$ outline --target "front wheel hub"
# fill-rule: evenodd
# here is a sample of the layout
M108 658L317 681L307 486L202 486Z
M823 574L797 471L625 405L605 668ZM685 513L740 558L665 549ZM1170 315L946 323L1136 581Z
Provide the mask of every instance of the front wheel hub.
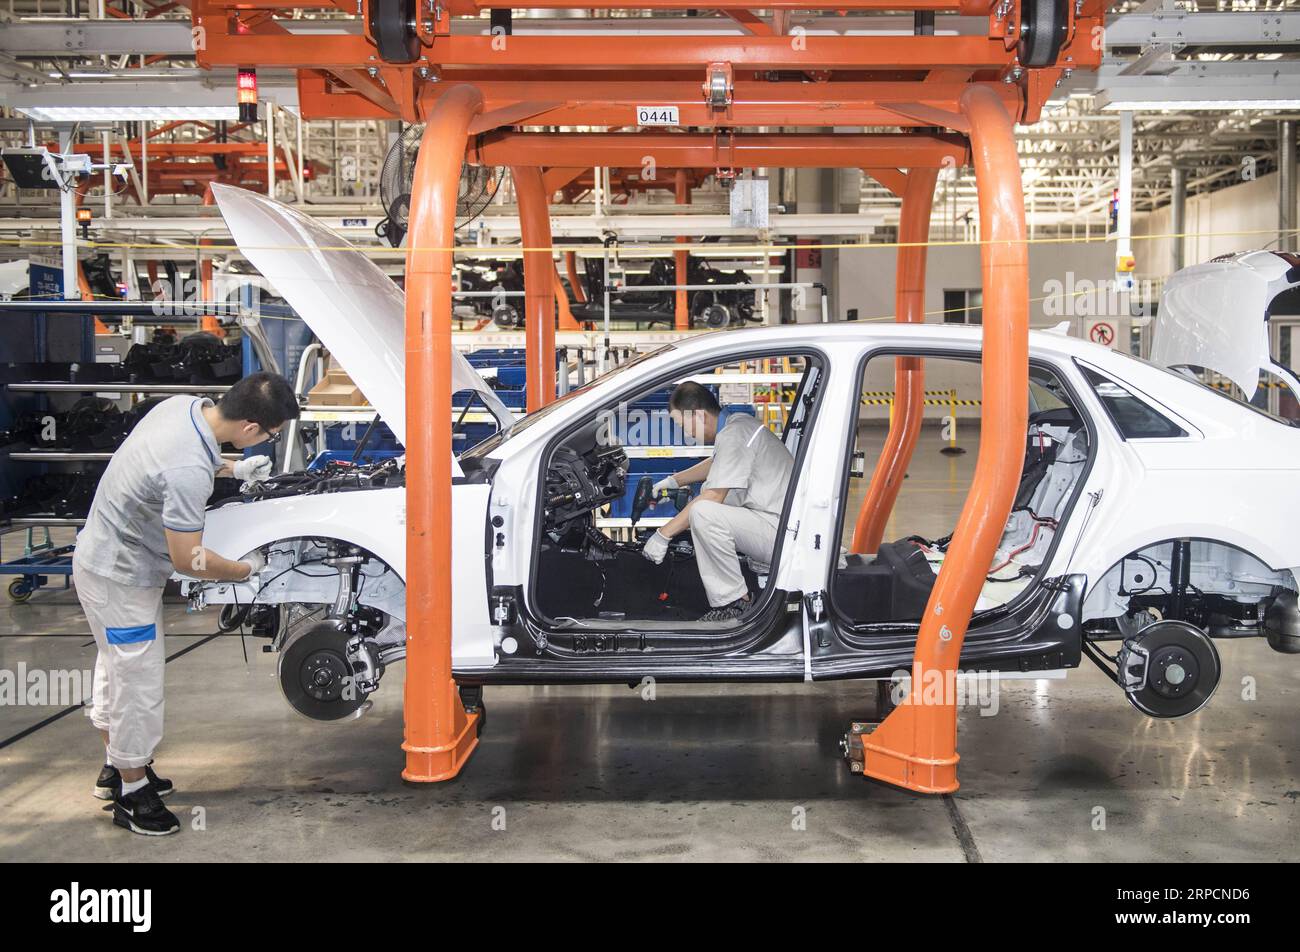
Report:
M314 720L339 720L355 715L364 705L366 692L357 681L357 672L348 660L346 652L349 634L331 624L326 623L316 625L291 641L280 655L278 671L281 688L286 699L297 712Z

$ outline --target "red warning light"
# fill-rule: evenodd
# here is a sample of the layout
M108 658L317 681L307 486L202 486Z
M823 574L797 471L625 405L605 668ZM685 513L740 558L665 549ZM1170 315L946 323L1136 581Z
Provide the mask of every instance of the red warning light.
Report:
M237 74L237 100L239 112L239 121L246 123L257 121L258 97L256 69L249 67L240 67Z

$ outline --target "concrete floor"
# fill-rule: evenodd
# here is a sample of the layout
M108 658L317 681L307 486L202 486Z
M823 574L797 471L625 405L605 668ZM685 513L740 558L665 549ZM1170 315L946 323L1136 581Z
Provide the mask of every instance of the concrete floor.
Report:
M59 706L0 706L0 860L465 860L724 860L1131 861L1295 859L1299 842L1300 659L1273 653L1261 640L1219 642L1225 669L1219 691L1206 710L1179 722L1142 718L1098 671L1086 665L1064 681L1006 682L994 717L963 709L960 722L961 790L951 798L919 797L849 775L836 746L849 720L872 714L874 692L868 684L659 686L653 702L624 687L498 688L487 691L489 723L469 766L456 782L416 789L400 781L402 665L391 669L367 716L341 725L310 722L287 709L274 682L274 660L249 638L247 664L238 637L210 637L212 617L187 615L179 602L168 609L168 733L157 764L179 787L169 803L184 823L181 835L158 840L126 835L90 795L102 747L82 714ZM94 652L74 593L55 588L39 592L26 606L0 602L0 670L90 669ZM975 451L954 461L923 440L890 535L947 532L961 504ZM1246 678L1253 679L1256 701L1242 698Z

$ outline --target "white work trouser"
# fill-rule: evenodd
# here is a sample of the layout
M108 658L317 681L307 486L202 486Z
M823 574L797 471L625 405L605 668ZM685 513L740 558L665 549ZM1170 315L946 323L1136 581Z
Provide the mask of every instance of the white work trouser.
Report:
M715 608L728 605L747 594L747 587L740 568L738 553L765 564L770 562L775 546L779 517L747 508L696 498L690 505L688 516L698 568L710 605Z
M108 759L119 769L144 767L150 762L163 735L165 654L161 587L131 587L74 566L74 581L77 594L98 648L94 672L93 699L87 713L96 728L109 732Z

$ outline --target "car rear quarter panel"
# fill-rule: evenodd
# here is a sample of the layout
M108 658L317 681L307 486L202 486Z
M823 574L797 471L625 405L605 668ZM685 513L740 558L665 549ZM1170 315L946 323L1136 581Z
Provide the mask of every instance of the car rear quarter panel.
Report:
M1072 521L1087 524L1069 569L1095 579L1126 555L1155 542L1184 537L1218 540L1253 554L1273 570L1300 568L1300 506L1296 503L1300 481L1300 431L1163 371L1118 357L1097 365L1126 385L1190 423L1195 431L1185 439L1122 440L1090 389L1086 397L1101 434L1098 460L1086 489L1103 491L1100 501L1088 519L1082 502Z

